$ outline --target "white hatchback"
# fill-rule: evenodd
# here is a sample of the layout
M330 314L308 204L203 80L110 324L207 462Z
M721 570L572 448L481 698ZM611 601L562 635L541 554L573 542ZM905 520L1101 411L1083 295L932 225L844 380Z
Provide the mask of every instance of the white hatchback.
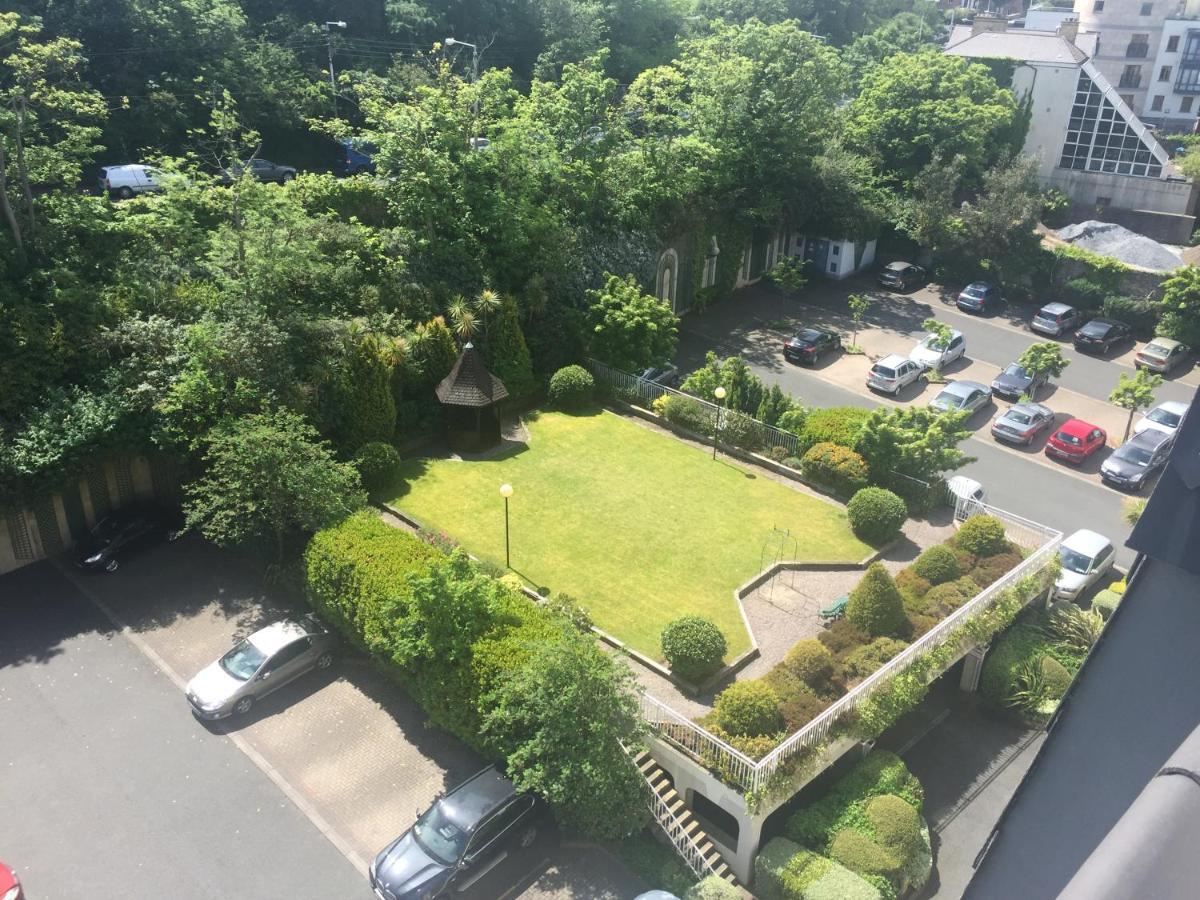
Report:
M1173 436L1181 423L1189 404L1175 401L1167 401L1159 404L1149 411L1137 423L1134 428L1135 434L1139 434L1151 429L1159 431Z
M952 330L948 341L941 340L936 334L926 335L909 354L909 358L925 369L941 370L951 363L965 356L965 338L959 330Z

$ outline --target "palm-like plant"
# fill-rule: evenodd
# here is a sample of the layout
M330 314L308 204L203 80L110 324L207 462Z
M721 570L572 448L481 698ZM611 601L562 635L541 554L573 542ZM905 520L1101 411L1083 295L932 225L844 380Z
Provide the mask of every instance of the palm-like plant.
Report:
M475 313L463 297L457 297L446 307L450 319L452 332L464 343L472 340L479 333L479 324Z

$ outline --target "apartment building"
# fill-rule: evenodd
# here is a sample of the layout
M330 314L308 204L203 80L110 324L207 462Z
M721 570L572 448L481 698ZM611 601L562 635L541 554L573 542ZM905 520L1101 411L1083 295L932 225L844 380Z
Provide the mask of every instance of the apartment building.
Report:
M1166 18L1156 47L1152 65L1147 69L1148 82L1143 120L1156 126L1160 131L1178 133L1195 131L1200 108L1200 6L1200 0L1188 0L1173 14Z

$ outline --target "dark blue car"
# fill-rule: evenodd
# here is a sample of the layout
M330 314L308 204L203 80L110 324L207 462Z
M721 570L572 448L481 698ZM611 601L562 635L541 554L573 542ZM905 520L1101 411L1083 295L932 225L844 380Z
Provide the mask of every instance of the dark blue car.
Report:
M346 177L362 173L375 174L376 166L373 156L378 151L374 144L355 138L347 138L339 141L340 155L338 168Z

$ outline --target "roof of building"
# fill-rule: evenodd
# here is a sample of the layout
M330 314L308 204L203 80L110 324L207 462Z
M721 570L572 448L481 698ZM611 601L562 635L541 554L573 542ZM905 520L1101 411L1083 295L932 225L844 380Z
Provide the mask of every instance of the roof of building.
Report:
M441 402L448 405L480 408L489 406L508 397L508 391L499 378L489 372L478 349L468 341L448 376L437 385L436 394Z
M1080 65L1095 51L1095 35L1091 33L1079 33L1074 44L1058 32L1015 29L982 32L972 35L972 25L962 25L954 28L945 49L946 53L974 59L1014 59L1026 62L1065 65Z
M1189 413L1180 428L1172 457L1128 543L1141 553L1122 601L1068 692L1031 767L1001 817L964 895L967 900L1020 897L1128 898L1193 896L1200 879L1200 798L1200 754L1200 661L1195 650L1200 626L1200 500L1200 414Z

